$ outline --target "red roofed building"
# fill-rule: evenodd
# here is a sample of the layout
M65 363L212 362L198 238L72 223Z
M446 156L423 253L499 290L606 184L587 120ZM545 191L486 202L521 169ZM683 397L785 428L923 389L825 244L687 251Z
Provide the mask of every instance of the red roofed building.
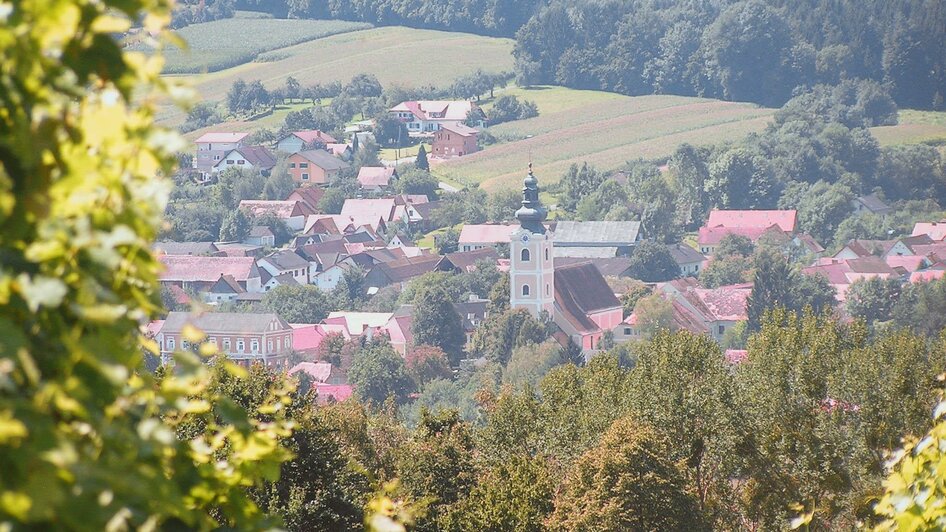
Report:
M916 223L912 232L912 236L927 235L933 240L938 242L946 239L946 220L935 222L920 222Z
M310 209L313 214L319 212L318 205L325 192L322 188L314 186L306 186L295 189L284 201L297 201L301 202Z
M719 210L713 209L710 214L705 227L749 228L764 229L776 224L784 232L795 233L797 224L797 210Z
M378 191L389 188L393 179L397 179L397 173L395 168L391 167L376 167L364 166L359 171L357 179L362 189L373 191Z
M884 279L901 277L899 273L885 262L881 257L869 256L855 259L822 259L815 264L802 270L805 275L823 275L837 292L837 300L843 303L846 299L846 292L855 281L877 277Z
M726 332L738 323L747 320L747 303L752 287L750 283L724 286L713 289L703 288L694 278L683 278L660 285L660 290L670 298L675 304L679 304L701 324L702 332L707 332L717 341L722 340ZM686 329L695 332L691 326Z
M939 269L941 270L928 270L913 272L910 277L910 283L928 282L941 279L946 275L946 270Z
M353 386L346 384L341 384L337 385L329 384L316 384L316 390L317 400L319 404L330 404L345 401L353 395Z
M477 130L460 123L454 124L444 124L440 129L434 133L432 144L432 157L442 159L446 159L456 157L460 157L478 151L477 139L478 135Z
M232 278L245 292L262 292L261 275L255 258L251 257L176 256L163 255L158 257L164 268L159 277L160 282L164 285L176 286L182 289L189 289L199 292L207 292L222 276Z
M458 242L459 251L466 252L488 247L495 247L500 244L510 244L510 235L519 227L513 224L467 224L462 227Z
M446 124L453 124L465 122L471 113L478 117L476 127L485 127L485 116L478 106L473 102L465 100L457 101L406 101L388 110L391 114L404 122L411 136L430 136Z
M254 216L259 216L265 214L271 214L285 223L288 228L294 231L300 231L304 228L307 216L315 213L306 203L299 201L254 200L241 200L239 208L246 210Z

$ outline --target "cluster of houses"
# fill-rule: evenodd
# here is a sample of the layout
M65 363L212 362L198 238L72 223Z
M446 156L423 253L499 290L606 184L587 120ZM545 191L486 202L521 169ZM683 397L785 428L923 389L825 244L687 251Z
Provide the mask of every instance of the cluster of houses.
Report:
M276 165L278 152L288 156L289 172L297 183L327 184L341 171L349 168L357 145L355 136L367 134L354 131L351 141L343 142L322 131L307 130L287 133L270 145L252 144L250 134L241 132L206 132L195 140L196 151L191 170L197 183L211 183L215 175L231 167L255 170L268 175ZM478 127L485 127L486 115L473 101L406 101L390 109L390 114L404 122L410 137L431 141L431 159L446 159L463 156L477 151ZM380 189L391 184L393 169L373 168L365 176L359 175L359 179L366 188Z

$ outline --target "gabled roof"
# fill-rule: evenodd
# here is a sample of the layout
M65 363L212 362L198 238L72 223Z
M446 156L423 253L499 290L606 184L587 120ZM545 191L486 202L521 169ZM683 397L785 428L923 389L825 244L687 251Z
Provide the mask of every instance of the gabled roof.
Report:
M703 262L706 258L703 254L688 245L680 243L669 245L668 249L675 262L679 265L697 263Z
M160 275L160 281L176 281L193 282L197 281L212 282L217 281L220 275L229 275L239 282L244 282L248 279L260 276L256 264L256 259L252 257L219 257L197 256L176 256L164 255L159 257L159 261L164 265L165 269Z
M304 259L295 252L290 250L279 250L268 255L259 260L265 261L271 264L281 271L305 268L309 266L308 261Z
M698 245L718 245L724 237L731 234L748 237L754 243L758 241L764 234L774 234L781 231L778 225L773 224L766 227L725 227L721 226L711 227L699 227L698 240Z
M250 135L248 133L232 132L209 132L203 134L195 140L195 143L238 143Z
M276 163L276 158L268 149L262 146L241 146L229 151L226 156L220 159L215 166L225 162L231 153L239 153L249 163L255 167L265 170L273 168Z
M892 208L880 199L877 195L873 193L868 195L855 198L854 202L858 203L871 212L877 214L883 214L891 212Z
M278 286L296 286L300 285L300 284L291 273L284 273L277 275L272 278Z
M437 269L443 271L454 270L458 270L462 272L469 272L474 270L477 263L482 260L488 260L495 263L499 256L498 252L493 247L487 247L471 251L450 253L444 255L437 265Z
M555 246L632 246L637 242L641 225L640 221L560 221L555 225L554 237Z
M326 143L326 151L330 152L333 156L339 157L343 155L347 152L351 151L352 148L350 144L344 143Z
M281 141L291 136L297 137L305 143L310 143L318 139L327 144L332 143L336 143L339 141L332 136L318 130L304 130L293 132L279 139Z
M357 178L358 182L364 187L382 187L389 186L391 179L396 176L396 169L392 167L376 167L364 166L360 168Z
M153 247L155 254L178 255L212 255L220 251L214 242L156 242Z
M353 387L348 384L331 384L319 383L315 386L317 401L321 404L336 402L342 402L350 398L353 394Z
M179 333L187 323L209 334L232 333L236 334L245 333L259 333L279 331L291 331L291 326L275 313L245 313L211 312L200 314L193 314L186 312L170 312L162 328L162 333Z
M591 261L587 258L581 257L560 257L556 256L553 261L556 268L587 262L591 262L599 271L605 277L619 277L625 275L631 264L631 259L627 257L619 257L597 258Z
M231 275L221 275L217 282L210 288L210 293L225 293L238 294L246 292Z
M467 244L487 244L510 243L510 234L517 229L519 225L511 224L467 224L462 227L458 241L460 245Z
M707 321L742 321L748 319L747 310L747 301L752 289L741 285L734 286L724 286L713 289L700 288L688 290L683 295L691 305L703 314Z
M334 311L329 314L327 320L344 320L347 328L351 333L356 335L362 333L368 329L376 329L384 326L392 318L392 313L374 312Z
M325 383L331 377L332 369L332 364L328 362L301 362L290 369L287 373L289 376L299 373L303 373L309 376L316 383ZM293 341L293 346L297 344ZM295 332L294 330L294 340L295 340Z
M299 324L292 324L293 330L292 346L295 351L307 353L315 353L328 333L321 325Z
M350 164L338 158L324 150L307 150L296 153L290 156L290 158L300 157L324 170L330 171L350 168Z
M764 229L777 224L782 231L795 232L797 221L797 210L716 210L711 211L705 227L749 228Z
M418 120L449 120L455 122L460 122L465 121L468 114L476 105L472 102L464 100L442 101L405 101L389 110L393 112L411 112ZM431 117L430 114L436 114L443 115L436 118Z
M920 222L916 223L912 232L913 236L921 235L925 234L935 241L941 241L946 239L946 220L935 222Z
M395 208L395 202L393 198L387 198L369 199L359 198L351 199L345 199L340 215L356 218L380 218L387 222L392 220Z
M479 132L475 129L465 125L465 124L457 122L458 123L448 123L442 124L441 128L452 133L465 137L476 136Z
M421 255L416 257L407 257L393 261L375 264L375 268L379 270L391 283L400 283L435 270L437 265L440 261L441 257L434 255Z
M255 216L272 213L277 218L283 219L314 214L307 204L301 201L256 200L240 200L239 208L248 210Z
M319 202L324 195L326 191L319 187L307 186L295 189L286 199L286 201L301 201L309 206L313 212L317 212Z
M562 316L566 319L580 332L590 332L600 329L589 317L590 314L622 306L598 269L590 262L585 262L554 269L554 283L555 301L562 312Z
M254 225L250 230L248 236L254 238L273 237L274 235L272 231L268 226L262 225Z

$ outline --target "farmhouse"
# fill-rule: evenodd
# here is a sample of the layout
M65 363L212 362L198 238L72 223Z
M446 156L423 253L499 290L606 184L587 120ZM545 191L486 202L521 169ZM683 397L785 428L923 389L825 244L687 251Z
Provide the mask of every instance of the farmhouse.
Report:
M276 144L277 151L290 154L297 153L304 150L308 146L317 141L325 145L332 144L337 144L338 140L331 136L318 130L306 130L291 133L279 139Z
M432 157L444 159L455 157L460 157L478 151L477 139L478 131L461 123L454 124L444 124L441 129L435 132L433 136L432 147Z
M517 229L517 225L507 224L467 224L462 227L458 242L459 251L471 251L486 247L495 247L501 244L510 244L510 234Z
M458 101L406 101L390 109L390 113L404 122L411 136L430 136L447 124L455 124L465 122L471 113L477 117L476 127L485 127L485 115L479 107L471 101L460 100Z
M349 164L323 150L307 150L291 154L288 159L289 167L288 171L295 183L325 185L335 178L341 170L350 168Z

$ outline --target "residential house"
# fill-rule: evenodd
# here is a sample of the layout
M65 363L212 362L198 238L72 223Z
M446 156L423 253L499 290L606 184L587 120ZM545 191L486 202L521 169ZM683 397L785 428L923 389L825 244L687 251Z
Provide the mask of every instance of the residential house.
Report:
M263 314L210 312L201 314L192 314L185 312L170 312L156 337L163 360L168 361L175 350L195 349L197 346L190 343L184 334L185 327L189 325L203 332L206 336L205 342L213 345L228 358L237 363L246 366L255 363L261 363L270 368L288 368L289 357L292 351L292 338L293 334L291 326L276 314L270 313Z
M886 263L883 258L875 256L866 256L852 259L822 259L817 263L802 270L805 275L821 275L825 277L830 285L834 287L837 293L837 300L843 303L846 299L846 293L851 284L859 280L875 278L888 279L901 277L901 273Z
M314 213L319 213L319 203L325 193L325 189L315 186L304 186L296 189L285 198L286 201L299 201L303 203Z
M153 246L154 253L157 255L178 255L207 256L218 255L219 250L214 242L175 242L165 241L163 242L156 242Z
M240 200L239 209L245 209L254 216L260 216L266 214L270 214L283 221L290 230L295 231L299 231L303 230L308 216L315 213L303 201L255 200Z
M288 172L295 182L301 184L327 185L344 169L350 168L350 164L338 158L323 150L307 150L291 154L288 158Z
M392 348L403 357L406 357L413 346L413 339L412 328L413 318L411 305L403 305L392 314L390 319L382 329L387 335Z
M934 241L938 242L946 240L946 220L942 220L937 222L920 222L916 223L912 232L912 236L927 235Z
M413 278L435 270L442 257L435 255L422 255L415 257L408 257L388 262L377 263L366 275L365 285L370 288L380 289L386 286L393 285L401 287Z
M602 258L620 256L629 256L633 248L640 239L640 221L560 221L555 224L554 229L555 238L554 245L554 257Z
M341 216L348 216L354 218L380 218L386 222L397 222L408 223L407 213L403 206L398 206L395 197L371 199L365 198L354 198L346 199L341 210Z
M719 210L715 209L711 211L705 227L750 228L764 229L776 224L782 231L795 234L797 226L797 210Z
M218 304L222 302L228 302L233 301L241 294L246 292L235 279L232 275L227 275L221 274L217 282L212 285L204 295L205 302L213 304Z
M159 279L162 285L175 286L183 290L190 290L200 293L205 292L217 282L221 275L230 276L247 292L262 292L261 275L254 257L182 256L162 255L157 258L164 268L159 275Z
M375 192L387 189L392 185L392 180L397 179L397 170L393 167L386 167L382 166L378 167L368 166L364 166L358 171L357 179L362 189Z
M411 136L430 136L446 124L464 123L472 114L476 119L475 127L485 127L485 115L475 103L466 100L458 101L406 101L390 109L390 113L404 122Z
M443 256L435 267L440 271L456 273L468 273L474 271L480 261L487 261L495 264L500 256L494 248L481 248L473 251L449 253Z
M315 142L319 142L326 145L331 144L337 144L338 140L331 136L323 132L316 130L307 130L303 131L299 131L288 134L279 139L276 144L276 150L288 154L294 154L305 150L306 147L311 145Z
M276 163L276 158L268 149L262 146L241 146L226 152L224 156L213 165L211 173L215 174L223 171L231 167L258 171L264 175L268 175Z
M850 202L855 213L869 213L879 215L886 215L893 212L893 208L888 205L880 199L877 195L872 193L868 195L857 197Z
M296 375L300 377L304 375L308 378L310 383L313 387L318 384L342 385L347 384L347 376L336 368L329 362L302 362L290 368L286 375Z
M471 251L487 247L491 247L495 248L501 245L508 245L510 242L510 235L519 227L514 224L467 224L462 227L459 237L458 245L459 251Z
M266 248L275 246L275 236L272 231L268 226L257 225L252 226L247 236L242 243L253 246L258 246Z
M884 240L854 239L847 242L832 258L843 260L874 256L881 257L904 256L914 256L918 254L915 250L924 245L933 244L933 240L927 235L904 237L898 239Z
M251 257L258 258L263 255L263 247L259 245L233 242L217 242L215 244L218 250L217 256L233 257Z
M461 324L464 330L467 348L471 347L473 334L489 315L488 309L491 300L479 297L472 293L467 300L462 302L453 304L454 309L461 318Z
M670 331L687 331L694 334L710 334L709 326L704 319L693 312L686 306L671 295L662 292L658 293L670 302L671 309L671 316ZM613 336L616 343L632 340L639 340L644 338L644 332L641 327L640 318L636 313L632 312L623 322L613 329Z
M258 260L258 266L268 272L271 276L276 277L284 275L289 275L297 284L309 284L311 279L310 270L310 263L294 251L290 250L278 250ZM292 284L286 278L275 280L275 284Z
M751 284L730 285L712 289L702 288L694 278L684 278L661 284L658 288L673 301L677 302L695 318L716 341L721 341L729 330L738 323L748 319L748 299L752 288ZM681 315L684 321L691 319Z
M781 230L777 224L773 224L764 228L748 227L725 227L721 226L713 227L701 227L698 233L697 242L700 252L708 257L714 255L716 248L723 239L729 235L736 235L748 238L753 244L757 244L761 240L766 237L776 240L781 240L783 244L791 241L791 237Z
M352 145L345 143L327 143L325 150L334 156L339 158L347 162L351 162L354 156Z
M242 146L249 135L248 133L234 133L212 132L201 135L196 141L197 151L192 164L194 168L203 181L208 180L213 172L213 168L229 151Z
M440 129L433 133L432 148L431 153L433 158L444 159L464 156L478 151L478 146L477 141L478 135L478 131L461 123L448 123L442 125Z
M703 266L704 262L706 262L706 258L703 254L686 244L678 243L667 246L672 257L680 269L681 274L685 276L694 276L698 275Z
M302 231L302 235L315 235L319 234L330 235L342 235L355 232L363 228L367 228L376 233L382 233L386 231L387 225L384 217L374 215L370 213L359 213L355 215L328 215L320 214L308 216Z

